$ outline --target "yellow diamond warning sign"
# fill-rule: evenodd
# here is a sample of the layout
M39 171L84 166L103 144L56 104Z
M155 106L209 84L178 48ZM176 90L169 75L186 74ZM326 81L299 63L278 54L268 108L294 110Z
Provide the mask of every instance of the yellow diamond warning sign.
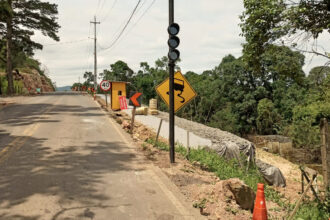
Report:
M194 98L195 98L197 94L196 93L184 76L183 76L181 72L176 72L174 75L174 112L176 112L189 102ZM156 87L156 90L158 94L169 107L169 78L168 78Z

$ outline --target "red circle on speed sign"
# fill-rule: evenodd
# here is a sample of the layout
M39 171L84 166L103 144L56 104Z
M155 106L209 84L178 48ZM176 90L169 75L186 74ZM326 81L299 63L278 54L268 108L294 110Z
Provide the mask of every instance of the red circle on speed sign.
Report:
M109 91L111 89L111 85L110 81L106 80L102 80L104 81L101 81L100 86L101 90L105 91Z

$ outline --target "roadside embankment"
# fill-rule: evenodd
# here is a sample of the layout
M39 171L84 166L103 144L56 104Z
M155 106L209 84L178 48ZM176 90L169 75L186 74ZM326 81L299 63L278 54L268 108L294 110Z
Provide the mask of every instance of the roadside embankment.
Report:
M52 84L50 79L44 75L40 75L40 73L36 70L32 69L28 71L30 72L29 73L25 72L20 72L18 75L17 73L13 74L14 78L14 85L15 93L20 94L32 94L36 93L36 88L40 88L41 92L54 92L54 88ZM4 72L0 72L0 77L2 89L3 93L6 94L8 84L6 79L6 75Z

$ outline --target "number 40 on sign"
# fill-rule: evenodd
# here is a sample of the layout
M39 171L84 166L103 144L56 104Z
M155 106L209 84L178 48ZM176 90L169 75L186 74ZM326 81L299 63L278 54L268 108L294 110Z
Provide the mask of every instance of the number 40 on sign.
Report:
M100 86L101 90L107 92L105 91L109 91L111 88L111 83L107 80L103 80L102 82L101 80Z

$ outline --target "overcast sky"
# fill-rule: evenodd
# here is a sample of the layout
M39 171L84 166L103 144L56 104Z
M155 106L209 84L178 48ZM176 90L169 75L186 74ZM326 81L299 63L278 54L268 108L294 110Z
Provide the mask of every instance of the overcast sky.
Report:
M35 57L48 69L50 78L59 86L71 85L79 80L83 81L82 75L86 71L93 71L93 40L94 26L90 23L95 15L101 24L97 26L98 50L98 73L102 71L118 60L123 60L136 72L139 68L140 62L146 61L153 66L157 58L167 55L168 49L167 43L168 9L168 0L141 0L140 6L128 27L117 43L110 49L102 51L102 48L108 47L113 41L128 19L138 0L51 0L50 2L58 4L60 29L59 34L61 41L57 43L37 33L34 39L46 45L42 51L37 51ZM244 38L240 37L239 16L243 11L243 0L175 0L175 21L182 27L179 36L181 42L179 47L182 61L180 65L183 72L192 71L200 73L204 70L211 69L218 65L225 55L231 54L237 57L241 55L242 45ZM323 64L327 61L319 57L313 57L313 60L309 54L306 58L306 64L304 68L306 72L314 66ZM323 46L326 50L330 51L329 36L322 35L318 40L318 44Z

